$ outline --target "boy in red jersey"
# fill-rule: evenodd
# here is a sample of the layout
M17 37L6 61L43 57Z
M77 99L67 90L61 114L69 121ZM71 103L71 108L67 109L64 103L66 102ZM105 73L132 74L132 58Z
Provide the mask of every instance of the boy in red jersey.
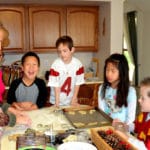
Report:
M134 123L135 124L131 124L130 123L129 128L131 132L133 130L136 134L137 132L137 137L138 139L133 138L129 137L124 134L120 132L117 132L125 138L136 147L140 150L150 150L150 77L148 77L141 81L140 86L140 94L139 103L141 108L141 112L138 116Z
M80 85L84 83L84 68L82 64L77 58L73 57L73 56L75 49L73 46L73 41L71 37L67 36L63 36L59 38L58 39L56 42L57 51L59 56L53 63L50 69L50 73L48 85L49 86L51 87L50 102L52 104L56 106L73 105L75 106L79 104L78 103L77 97Z

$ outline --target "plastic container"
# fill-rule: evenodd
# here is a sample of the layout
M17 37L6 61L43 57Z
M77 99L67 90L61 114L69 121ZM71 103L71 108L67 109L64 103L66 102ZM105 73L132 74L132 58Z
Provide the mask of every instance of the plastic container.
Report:
M18 150L45 150L46 148L46 140L45 136L41 135L43 136L28 136L24 135L26 136L19 136L17 139L16 145L17 149Z

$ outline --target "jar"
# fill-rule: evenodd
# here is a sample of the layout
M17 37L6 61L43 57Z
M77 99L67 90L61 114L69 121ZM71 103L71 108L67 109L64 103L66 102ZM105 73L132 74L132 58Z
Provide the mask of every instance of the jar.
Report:
M49 143L54 144L55 143L55 139L56 133L53 129L53 124L49 125L49 128L45 131L45 135L47 139L47 145Z
M38 150L45 150L46 148L46 139L44 135L37 136L33 136L23 135L25 136L21 136L17 137L17 141L16 144L17 150L21 150L24 149L22 150L30 149L35 150L33 149Z

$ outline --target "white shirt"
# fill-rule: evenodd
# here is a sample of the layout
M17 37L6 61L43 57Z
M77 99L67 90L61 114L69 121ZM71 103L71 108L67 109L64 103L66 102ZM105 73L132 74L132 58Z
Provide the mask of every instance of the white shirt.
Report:
M84 68L82 64L77 58L73 57L70 63L69 64L65 64L60 58L57 58L53 63L50 70L50 73L48 85L49 86L51 87L50 99L50 103L55 104L55 96L54 87L59 87L61 88L60 99L59 105L70 105L71 100L73 96L74 90L75 85L80 85L84 83Z
M127 107L123 106L121 108L117 107L116 106L116 94L117 90L110 87L107 87L104 99L102 97L102 86L103 86L102 84L99 88L98 95L98 105L100 109L101 109L107 114L114 119L118 119L125 123L130 124L134 122L136 114L136 107L137 101L136 92L134 88L130 86L128 94L127 99L128 106Z

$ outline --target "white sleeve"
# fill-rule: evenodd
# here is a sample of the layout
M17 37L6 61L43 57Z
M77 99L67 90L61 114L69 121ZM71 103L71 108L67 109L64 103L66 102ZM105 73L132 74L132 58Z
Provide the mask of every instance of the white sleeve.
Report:
M127 125L129 126L128 130L130 132L134 132L135 126L135 125L136 124L132 123Z
M48 86L55 87L59 87L60 86L59 83L59 75L50 75L49 78L48 82ZM50 71L56 72L54 73L52 74L58 74L56 73L60 74L59 73L57 65L57 61L55 61L52 65L50 69Z
M102 90L102 85L99 86L98 95L98 108L104 111L104 100L102 100L102 92L101 94Z
M147 148L145 146L144 142L134 138L129 138L128 141L130 143L139 150L147 150Z
M128 99L127 97L128 101L128 110L127 119L126 123L129 124L133 123L135 119L136 114L136 110L137 98L135 89L132 87L130 87L129 90Z
M80 85L84 83L85 83L84 76L84 67L80 61L78 67L78 72L80 69L80 74L77 74L76 78L77 76L76 85Z

